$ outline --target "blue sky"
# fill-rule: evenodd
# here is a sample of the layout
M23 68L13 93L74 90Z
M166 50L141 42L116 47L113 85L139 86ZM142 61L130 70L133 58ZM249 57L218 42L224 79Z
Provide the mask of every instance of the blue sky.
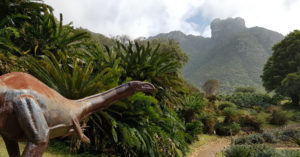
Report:
M207 18L209 17L204 17L201 12L196 13L194 16L193 16L187 19L187 22L192 23L198 24L197 25L197 29L200 33L202 35L208 36L208 35L204 33L208 33L210 32L206 32L204 31L209 31L210 24L213 19Z
M72 21L75 27L81 27L86 28L94 32L101 33L107 36L128 35L132 38L153 36L159 33L165 33L176 30L182 31L186 34L202 35L203 36L210 37L210 29L209 25L212 20L216 18L224 19L230 17L240 17L244 18L247 27L259 26L279 32L285 35L296 29L300 29L300 22L299 18L300 12L300 0L125 0L84 0L44 0L44 2L51 5L54 9L55 16L59 17L59 13L64 14L64 23L68 23Z

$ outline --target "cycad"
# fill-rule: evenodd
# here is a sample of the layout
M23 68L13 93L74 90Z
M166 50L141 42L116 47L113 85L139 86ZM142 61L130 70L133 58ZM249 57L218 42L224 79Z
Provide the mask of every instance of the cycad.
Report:
M170 106L177 106L179 103L178 99L175 98L180 94L185 93L187 89L185 87L183 83L183 79L180 73L181 63L177 61L171 53L163 52L159 49L159 44L153 45L149 42L146 44L141 44L136 41L134 43L130 42L127 44L122 44L118 42L115 48L106 48L109 53L110 58L112 56L116 59L120 58L120 65L124 70L124 74L121 79L125 81L127 76L135 80L145 80L150 82L154 84L158 89L157 98L160 100L164 100Z

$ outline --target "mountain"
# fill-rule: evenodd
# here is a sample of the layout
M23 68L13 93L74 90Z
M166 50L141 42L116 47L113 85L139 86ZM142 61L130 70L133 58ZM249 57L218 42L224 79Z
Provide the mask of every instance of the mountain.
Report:
M240 18L229 18L224 20L218 19L213 20L210 25L212 33L211 38L206 38L201 36L187 35L179 31L175 31L168 33L162 33L150 38L150 39L154 38L173 39L177 41L182 49L187 53L190 59L188 63L183 70L183 74L185 78L199 88L203 85L206 80L211 79L215 79L219 80L220 86L220 92L229 92L233 91L235 87L242 86L250 86L258 88L259 90L263 90L260 77L264 65L272 53L272 46L284 38L282 34L259 27L246 28L244 19Z

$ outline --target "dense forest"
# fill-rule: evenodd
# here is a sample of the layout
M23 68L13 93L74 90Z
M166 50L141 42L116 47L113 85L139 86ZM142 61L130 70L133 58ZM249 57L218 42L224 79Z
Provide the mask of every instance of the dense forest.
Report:
M294 31L272 48L274 52L265 65L262 76L262 82L269 94L259 92L250 87L244 87L236 88L230 95L216 95L219 85L218 80L209 80L203 87L202 91L185 81L181 70L187 63L189 59L179 46L179 42L169 39L159 39L145 40L139 39L132 41L124 36L109 38L81 28L74 28L71 23L63 26L63 14L58 19L54 16L52 7L40 1L20 0L2 0L0 6L0 73L3 74L15 71L30 73L64 96L70 99L78 99L107 90L132 80L138 80L152 83L156 88L155 92L149 94L137 93L127 99L118 102L109 108L92 115L85 120L82 125L87 126L83 132L92 140L90 145L82 143L75 137L69 137L62 139L55 139L48 144L55 147L57 142L61 146L69 148L70 153L96 156L186 156L189 151L189 145L197 140L200 133L217 134L221 136L233 136L249 130L256 132L261 132L265 124L284 125L292 121L299 124L300 118L299 102L300 78L300 31ZM255 152L277 154L290 154L299 155L300 151L275 151L268 147L267 151L262 151L262 147L255 145L265 143L244 143L237 140L236 145L226 150L227 157L240 151L250 150ZM293 133L286 135L286 139L299 144L300 130L292 130ZM276 134L277 138L283 136L286 132ZM271 133L266 137L271 138L276 136ZM268 143L262 136L254 138L261 139Z

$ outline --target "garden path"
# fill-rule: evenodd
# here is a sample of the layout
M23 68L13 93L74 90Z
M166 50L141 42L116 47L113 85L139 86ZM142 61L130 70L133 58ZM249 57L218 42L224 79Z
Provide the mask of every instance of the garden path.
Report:
M222 151L224 148L229 146L231 141L230 138L226 137L223 137L207 143L197 148L193 152L189 157L214 157L216 156L218 152Z

